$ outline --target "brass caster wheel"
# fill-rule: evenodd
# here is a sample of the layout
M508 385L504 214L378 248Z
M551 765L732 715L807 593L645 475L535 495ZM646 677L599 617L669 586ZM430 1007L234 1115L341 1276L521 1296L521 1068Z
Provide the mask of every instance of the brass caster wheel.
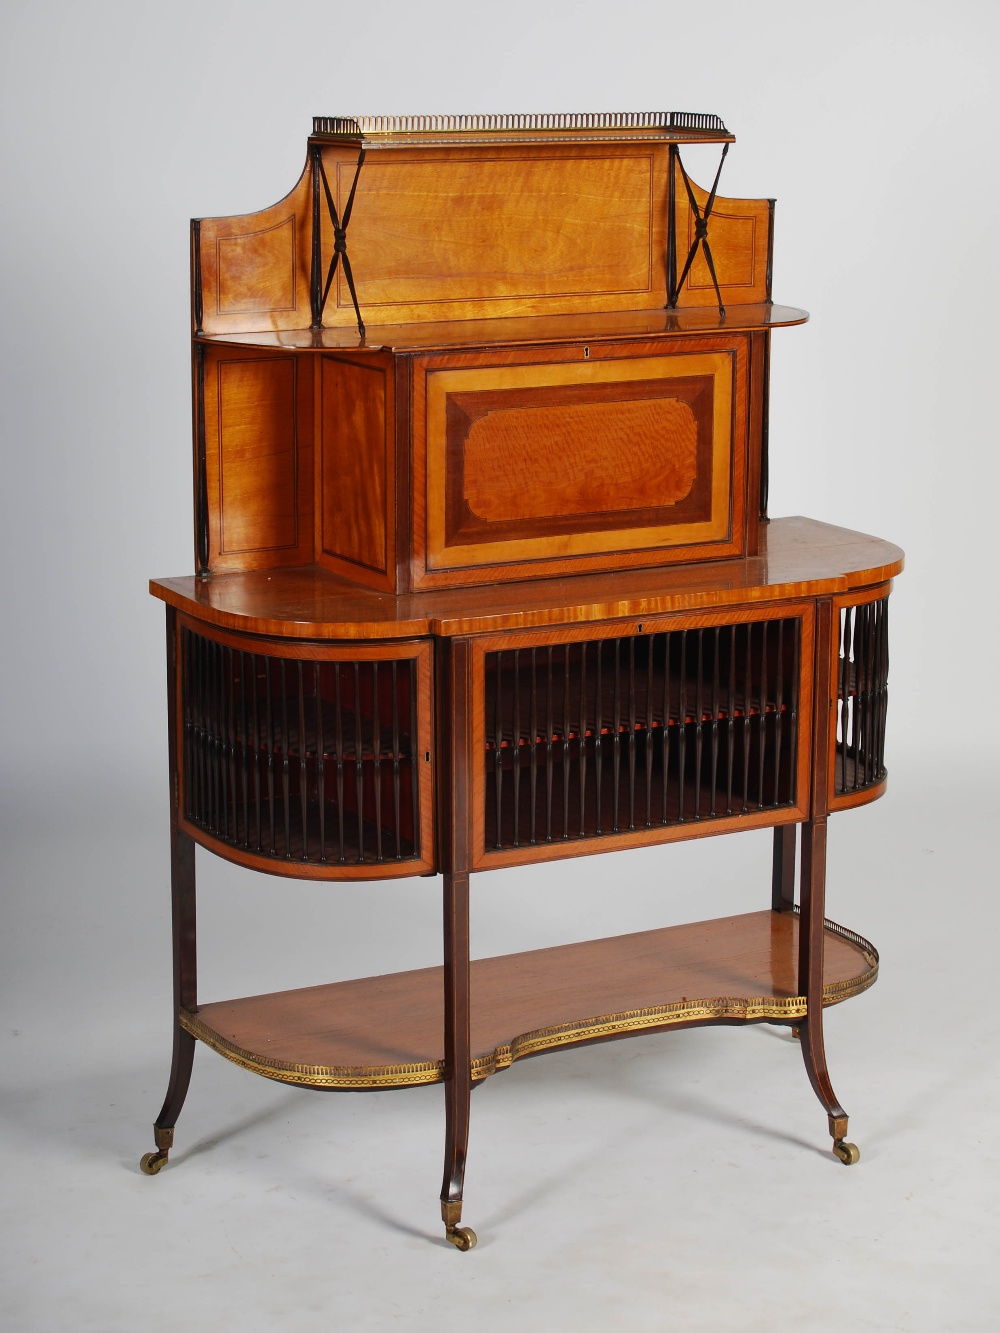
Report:
M168 1155L166 1151L161 1150L145 1153L140 1161L140 1169L144 1174L152 1176L158 1173L166 1162Z
M474 1230L469 1227L458 1226L446 1229L446 1237L448 1241L461 1251L469 1251L477 1245L477 1236Z
M843 1164L848 1165L856 1164L860 1158L860 1152L857 1146L853 1143L841 1140L834 1143L833 1148L833 1152Z

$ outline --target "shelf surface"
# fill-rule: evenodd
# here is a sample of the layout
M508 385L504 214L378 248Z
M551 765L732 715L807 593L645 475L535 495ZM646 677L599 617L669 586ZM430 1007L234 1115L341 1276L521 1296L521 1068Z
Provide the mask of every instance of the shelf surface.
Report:
M806 323L809 314L800 308L769 303L729 304L723 316L716 306L655 310L465 320L368 326L362 340L355 325L343 325L314 330L308 328L231 333L199 334L197 340L205 343L303 352L368 351L423 352L482 347L556 344L584 339L595 343L626 338L685 336L695 334L761 331Z
M762 529L760 553L754 557L680 565L393 596L368 590L316 566L151 580L151 594L206 623L246 633L319 640L373 640L435 635L442 637L560 625L573 626L637 616L651 616L799 597L837 594L883 582L897 575L903 567L903 551L888 541L802 517L775 519Z
M471 970L472 1075L480 1080L521 1058L555 1048L665 1027L710 1021L792 1020L805 1016L806 1001L796 993L798 916L763 912L474 961ZM443 1080L443 970L438 967L203 1005L196 1014L182 1013L182 1024L192 1034L239 1065L278 1081L330 1089L401 1087ZM877 978L878 955L866 940L827 922L823 1005L833 1004L866 990Z

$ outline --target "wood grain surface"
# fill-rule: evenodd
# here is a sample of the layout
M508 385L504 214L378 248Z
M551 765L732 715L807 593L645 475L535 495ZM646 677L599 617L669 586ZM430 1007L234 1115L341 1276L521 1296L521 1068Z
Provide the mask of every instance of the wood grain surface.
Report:
M471 964L471 1055L474 1077L484 1077L527 1053L682 1023L796 1016L779 1004L797 997L798 918L791 913L762 912L476 961ZM433 968L204 1005L185 1025L227 1055L239 1053L261 1073L290 1081L332 1086L398 1086L440 1080L443 1070L443 970ZM875 980L878 962L857 944L828 930L825 936L825 1005L865 988Z
M213 347L206 357L205 386L206 482L210 567L217 570L262 569L305 564L312 560L313 464L313 362L281 353L268 355L252 349L240 353Z
M698 424L691 406L677 398L660 397L618 402L596 401L533 407L516 407L487 413L470 423L464 438L464 501L473 517L485 524L510 523L531 519L591 516L650 507L651 498L661 505L673 505L689 496L697 475ZM530 488L523 485L526 476L533 478Z
M728 312L740 304L760 302L767 298L769 223L770 201L763 199L733 199L718 195L709 220L708 238L723 302ZM679 306L696 305L717 306L718 298L703 251L700 246L678 300ZM695 222L682 181L678 179L676 194L677 202L678 264L682 266L695 239ZM709 193L692 181L691 186L699 210L704 210Z
M392 425L391 366L377 362L364 366L326 356L321 362L320 470L321 536L318 549L322 556L331 557L330 566L351 575L355 566L360 574L387 574L390 562L391 516L394 510L393 467L387 425Z
M665 252L669 150L667 143L507 146L484 142L457 148L405 148L368 154L359 176L347 243L362 310L374 321L418 322L435 319L646 308L665 305ZM354 179L358 149L338 144L322 149L326 172L341 217ZM354 324L353 302L341 267L324 316L329 325ZM324 253L331 253L334 237L324 218Z
M245 633L306 639L355 640L401 638L432 634L444 637L509 629L587 624L636 616L646 617L844 592L884 583L902 571L904 553L891 542L805 518L774 519L762 531L759 555L747 559L536 581L512 587L483 587L391 597L375 593L317 567L151 580L150 593L201 621Z
M425 589L714 558L745 552L749 339L738 336L675 342L664 355L660 345L643 342L571 345L532 352L525 349L419 357L414 362L413 423L413 589ZM665 400L674 400L673 414L684 411L694 475L679 502L656 488L664 480L665 452L683 446L682 422L663 420ZM507 518L484 518L480 506L504 503L504 475L517 466L519 478ZM651 450L658 451L655 466L643 477L635 459L638 452L649 462ZM642 401L656 420L638 417Z
M673 310L659 309L486 319L442 320L413 324L368 322L361 350L427 351L588 341L595 343L627 337L684 337L696 334L764 330L801 324L808 320L808 312L793 306L757 302L730 307L722 318L716 306L696 306ZM359 350L360 341L356 326L342 325L315 330L306 328L245 331L205 331L206 343L315 352L350 349Z
M311 225L311 173L307 165L290 193L273 206L242 215L201 219L195 232L193 250L195 285L203 291L203 329L208 333L241 332L250 329L269 330L307 328L310 322L309 284Z

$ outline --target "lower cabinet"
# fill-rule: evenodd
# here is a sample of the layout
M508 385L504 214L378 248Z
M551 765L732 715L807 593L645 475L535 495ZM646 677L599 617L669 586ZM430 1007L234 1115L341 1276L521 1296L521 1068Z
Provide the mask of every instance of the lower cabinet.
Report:
M566 1046L695 1024L773 1022L794 1027L838 1157L849 1164L859 1159L825 1065L822 1010L868 989L878 976L878 954L868 941L824 917L827 811L876 798L884 788L888 583L856 593L774 600L540 628L514 627L376 641L305 639L292 621L286 637L236 632L186 609L168 608L176 1041L168 1092L142 1169L154 1175L167 1160L198 1040L253 1073L303 1087L356 1090L442 1082L446 1099L445 1172L441 1197L446 1236L460 1249L471 1248L475 1233L460 1224L472 1086L523 1057ZM443 874L443 966L248 998L199 1000L195 958L195 843L220 856L269 873L330 880ZM742 915L496 958L470 959L470 876L489 869L765 826L775 830L770 902Z

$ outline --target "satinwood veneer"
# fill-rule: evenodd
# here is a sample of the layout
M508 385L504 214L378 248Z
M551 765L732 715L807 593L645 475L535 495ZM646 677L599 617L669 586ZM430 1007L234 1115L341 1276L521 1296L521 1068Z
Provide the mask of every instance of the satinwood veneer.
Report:
M639 115L316 118L301 179L274 207L191 224L196 574L151 582L166 607L175 1042L168 1090L142 1170L154 1175L165 1163L189 1083L196 1040L267 1078L314 1088L359 1089L444 1084L445 1146L441 1207L447 1240L466 1251L476 1240L461 1220L472 1086L521 1058L568 1046L705 1023L791 1025L841 1162L858 1161L823 1053L823 1010L870 988L879 968L874 946L825 918L827 815L876 799L885 789L889 593L903 556L891 542L804 518L768 519L768 398L772 330L803 323L806 312L771 302L774 201L724 198L717 189L732 135L714 115ZM195 846L256 871L331 882L442 875L443 966L246 998L200 1002L196 961ZM770 910L495 958L470 959L470 876L481 871L766 827L774 830ZM683 154L690 143L715 145L719 169L706 189L689 179Z

